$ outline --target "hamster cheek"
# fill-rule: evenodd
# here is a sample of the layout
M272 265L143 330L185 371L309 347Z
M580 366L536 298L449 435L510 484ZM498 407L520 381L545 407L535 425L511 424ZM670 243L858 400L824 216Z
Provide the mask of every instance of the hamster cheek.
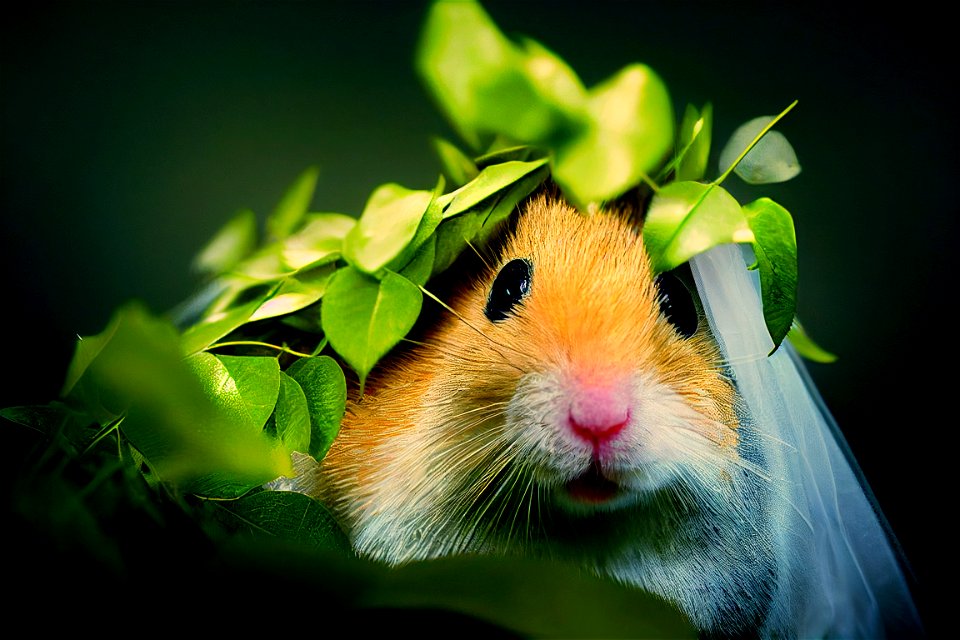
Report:
M624 446L617 449L617 456L611 460L609 475L631 489L638 491L653 491L681 479L688 485L714 484L721 483L728 477L730 466L736 456L735 448L723 446L723 438L730 428L713 417L708 403L698 409L680 394L667 385L648 379L637 379L634 392L636 410Z

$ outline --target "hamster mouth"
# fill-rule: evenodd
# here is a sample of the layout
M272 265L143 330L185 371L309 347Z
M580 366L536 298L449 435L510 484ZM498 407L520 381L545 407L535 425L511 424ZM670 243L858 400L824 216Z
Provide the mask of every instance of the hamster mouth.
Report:
M594 461L586 472L565 484L564 489L568 496L577 502L592 505L604 504L616 498L622 492L619 484L605 477L598 462Z

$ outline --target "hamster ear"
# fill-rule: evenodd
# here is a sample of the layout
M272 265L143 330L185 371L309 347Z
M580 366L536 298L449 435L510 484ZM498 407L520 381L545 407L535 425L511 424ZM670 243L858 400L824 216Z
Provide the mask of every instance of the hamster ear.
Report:
M501 268L494 281L489 292L484 312L487 318L493 322L500 322L507 318L529 293L532 284L533 264L531 260L523 258L511 260Z

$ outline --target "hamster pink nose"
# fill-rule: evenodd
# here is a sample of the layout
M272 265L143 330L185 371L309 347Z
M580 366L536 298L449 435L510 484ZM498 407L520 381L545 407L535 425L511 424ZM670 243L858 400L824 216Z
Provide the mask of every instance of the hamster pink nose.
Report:
M592 444L596 447L612 440L625 428L630 418L629 395L618 385L581 385L572 391L568 419L572 432L578 437Z

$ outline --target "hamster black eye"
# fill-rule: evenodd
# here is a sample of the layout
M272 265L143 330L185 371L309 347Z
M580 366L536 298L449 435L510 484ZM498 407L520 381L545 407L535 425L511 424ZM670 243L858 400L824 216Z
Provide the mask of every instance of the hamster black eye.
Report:
M666 272L658 275L655 279L656 286L660 294L659 299L661 312L676 329L681 336L685 338L691 337L696 333L699 322L699 314L691 292L677 276L670 272Z
M532 263L525 259L514 259L506 264L497 275L492 285L484 312L487 318L494 322L503 321L516 305L520 303L527 295L530 289L532 270Z

